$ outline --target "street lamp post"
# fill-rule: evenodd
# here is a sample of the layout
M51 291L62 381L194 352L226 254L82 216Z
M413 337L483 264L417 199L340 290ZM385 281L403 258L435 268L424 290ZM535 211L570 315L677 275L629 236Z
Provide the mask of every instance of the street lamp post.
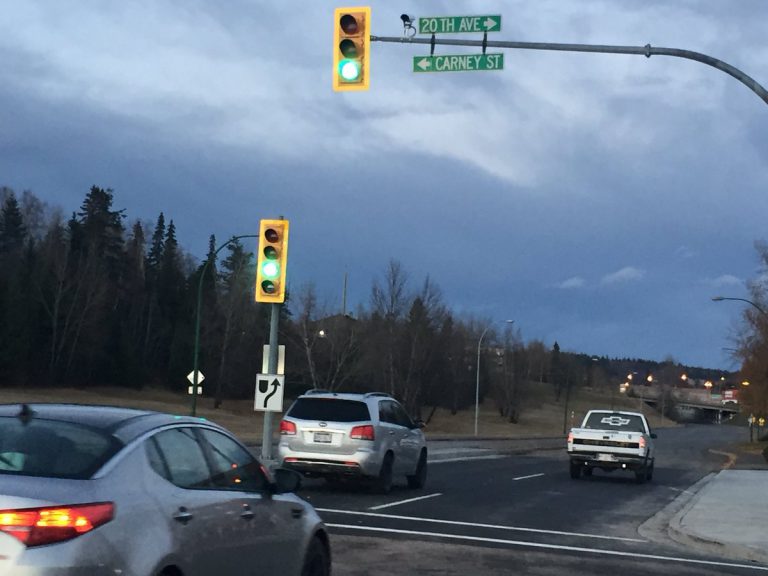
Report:
M768 313L756 303L748 299L743 298L719 296L715 296L710 299L715 302L726 301L739 301L747 303L754 307L762 315L768 317Z
M258 235L241 235L239 236L234 236L217 248L212 257L207 259L201 271L200 278L198 284L196 309L195 326L194 351L193 356L193 379L192 396L191 415L196 416L197 393L198 385L198 377L199 373L198 368L200 340L200 325L202 301L202 291L205 275L210 264L215 259L219 252L234 241L244 238L258 238Z
M481 346L483 339L493 323L490 323L483 331L478 341L477 354L476 381L475 406L474 425L474 436L478 436L479 403L480 372L480 360ZM506 324L513 324L515 320L506 320Z

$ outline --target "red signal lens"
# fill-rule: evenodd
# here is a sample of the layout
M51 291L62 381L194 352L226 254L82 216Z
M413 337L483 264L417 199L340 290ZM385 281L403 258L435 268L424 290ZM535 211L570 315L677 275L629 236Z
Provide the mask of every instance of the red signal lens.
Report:
M268 228L265 232L265 237L268 242L273 243L277 242L279 239L279 234L276 230L272 228Z
M359 25L357 19L353 16L349 14L346 14L341 17L340 22L341 29L347 34L352 35L358 33L359 29Z

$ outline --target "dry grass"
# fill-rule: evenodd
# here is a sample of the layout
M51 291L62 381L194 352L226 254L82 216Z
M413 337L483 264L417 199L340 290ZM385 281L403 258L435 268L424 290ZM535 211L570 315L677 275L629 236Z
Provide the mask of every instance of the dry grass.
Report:
M131 390L123 388L97 388L83 389L65 388L43 389L0 388L0 403L41 402L61 402L118 406L152 410L185 415L190 413L191 401L189 396L160 389ZM480 406L478 434L485 437L516 437L557 436L563 433L564 399L555 404L551 386L541 384L538 390L528 390L527 401L519 423L511 424L501 417L490 398ZM231 430L246 443L261 443L263 424L263 412L253 412L253 402L249 400L226 400L220 409L214 409L212 398L197 398L197 415L217 423ZM613 398L603 393L583 389L572 395L569 411L573 411L573 419L569 413L565 425L578 424L588 409L614 407L618 409L639 411L639 400L617 396ZM453 437L472 436L474 429L474 409L463 410L454 415L444 409L437 409L425 431L428 436ZM652 427L662 425L657 414L652 412L649 417ZM275 430L279 423L279 417L274 417ZM674 425L667 419L663 425Z

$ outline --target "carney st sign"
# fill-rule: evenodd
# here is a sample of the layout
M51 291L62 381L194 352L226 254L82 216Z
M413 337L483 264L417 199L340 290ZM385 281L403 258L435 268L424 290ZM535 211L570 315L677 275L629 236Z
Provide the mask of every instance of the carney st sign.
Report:
M504 58L503 52L497 54L479 54L445 55L421 56L413 57L413 72L447 72L470 71L482 71L503 70Z
M497 32L501 30L501 15L483 15L479 16L454 16L432 17L420 17L418 20L420 34L472 33Z

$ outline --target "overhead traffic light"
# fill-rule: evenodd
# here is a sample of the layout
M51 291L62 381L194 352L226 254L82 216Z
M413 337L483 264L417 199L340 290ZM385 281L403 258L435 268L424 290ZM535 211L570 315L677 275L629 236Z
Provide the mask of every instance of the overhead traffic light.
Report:
M255 300L259 302L274 303L281 303L285 301L287 255L289 224L288 220L264 220L260 221L259 243L257 265Z
M354 7L350 8L336 8L334 14L334 56L333 87L334 91L351 91L368 90L370 74L370 7Z

